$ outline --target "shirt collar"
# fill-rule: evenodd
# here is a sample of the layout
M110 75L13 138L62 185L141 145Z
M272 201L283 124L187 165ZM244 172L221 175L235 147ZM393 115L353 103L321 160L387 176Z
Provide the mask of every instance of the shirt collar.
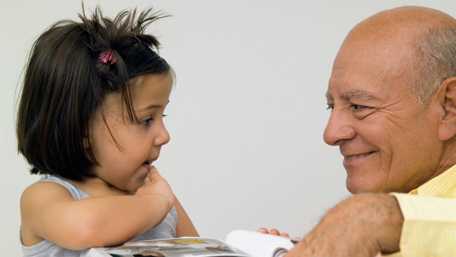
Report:
M450 192L455 190L456 186L456 165L454 165L436 177L433 178L427 182L415 189L410 192L410 194L414 194L430 196L445 196Z

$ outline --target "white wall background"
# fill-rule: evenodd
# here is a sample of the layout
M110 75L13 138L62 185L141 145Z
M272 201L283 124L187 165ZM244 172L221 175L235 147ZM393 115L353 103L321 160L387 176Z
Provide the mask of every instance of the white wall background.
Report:
M133 7L156 7L174 15L153 25L151 31L159 37L163 45L161 53L175 68L178 78L169 109L168 125L173 140L164 150L157 166L169 181L191 216L201 235L222 238L229 231L236 228L255 229L261 226L276 227L298 236L311 229L326 210L348 195L344 183L345 175L337 149L325 146L321 138L327 116L324 95L332 61L345 35L360 20L381 10L406 4L416 4L437 8L456 16L456 4L455 0L439 1L359 1L239 0L222 1L208 0L179 1L175 0L133 0L127 1L99 0L84 0L89 9L98 3L107 15L115 14L118 10ZM17 153L15 134L15 116L20 78L27 52L33 41L48 26L59 19L74 18L81 9L80 0L65 1L51 0L30 1L20 0L0 0L0 78L1 148L2 177L0 184L1 217L0 222L0 251L2 256L20 256L18 233L20 221L18 207L19 198L23 189L38 178L28 174L28 166Z

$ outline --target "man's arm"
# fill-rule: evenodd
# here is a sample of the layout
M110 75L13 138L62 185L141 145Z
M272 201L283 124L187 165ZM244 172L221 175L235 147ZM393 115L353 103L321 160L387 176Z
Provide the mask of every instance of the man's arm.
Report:
M380 252L385 253L390 253L398 251L403 221L402 213L395 197L387 194L357 194L343 201L327 212L319 224L293 249L285 257L373 257Z

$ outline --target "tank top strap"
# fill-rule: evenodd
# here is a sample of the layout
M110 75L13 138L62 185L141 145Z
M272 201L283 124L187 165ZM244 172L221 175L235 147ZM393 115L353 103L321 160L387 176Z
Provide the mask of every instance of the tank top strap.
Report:
M66 188L72 196L74 199L79 200L87 197L88 195L86 192L82 191L77 187L76 186L66 179L58 176L50 175L43 175L40 180L40 181L51 182L56 183Z

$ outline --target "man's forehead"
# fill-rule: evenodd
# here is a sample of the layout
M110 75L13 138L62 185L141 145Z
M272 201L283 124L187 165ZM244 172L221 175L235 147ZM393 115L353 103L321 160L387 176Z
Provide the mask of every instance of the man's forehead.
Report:
M385 90L388 84L391 84L391 80L388 79L388 72L382 69L384 67L378 67L369 68L362 65L354 65L338 69L333 69L328 85L327 96L338 97L342 97L346 99L357 98L361 98L366 99L374 95L380 91Z
M337 55L333 65L332 72L335 76L340 77L344 75L356 73L368 73L373 76L379 77L383 77L391 75L395 76L404 72L417 58L415 44L411 44L410 42L404 41L399 38L393 38L373 39L367 37L355 39L348 38L341 47Z
M326 97L327 101L333 101L337 99L349 102L356 100L374 102L387 102L391 97L399 95L403 97L413 95L412 91L414 80L410 78L409 74L405 72L400 72L396 71L392 72L388 72L388 70L374 69L371 71L363 71L362 69L356 70L357 69L341 73L333 72L327 88Z
M400 87L413 83L413 54L411 50L405 51L397 51L395 54L390 48L386 49L377 46L373 46L379 42L372 42L372 46L366 46L361 50L357 44L353 45L345 45L335 60L329 81L327 98L336 96L346 99L352 99L354 98L368 100L374 99L376 95L383 95L382 91L396 90Z

